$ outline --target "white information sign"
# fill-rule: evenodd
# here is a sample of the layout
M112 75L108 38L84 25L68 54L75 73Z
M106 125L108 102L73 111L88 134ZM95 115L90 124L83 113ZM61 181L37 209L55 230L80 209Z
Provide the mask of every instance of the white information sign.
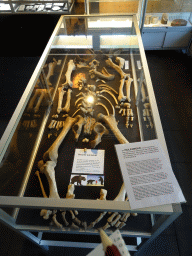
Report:
M129 199L130 203L131 209L143 208L148 207L166 204L184 202L185 199L178 183L170 165L162 148L158 140L152 140L150 141L131 143L127 144L115 145L116 150L118 157L120 166L125 184Z
M104 150L92 149L87 149L84 153L84 149L76 149L75 152L74 160L73 164L72 173L85 174L103 174L104 172Z

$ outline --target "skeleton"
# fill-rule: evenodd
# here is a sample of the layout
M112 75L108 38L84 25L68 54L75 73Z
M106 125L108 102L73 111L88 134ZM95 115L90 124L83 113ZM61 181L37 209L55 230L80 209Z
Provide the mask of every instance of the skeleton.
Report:
M102 90L100 91L95 92L99 95L99 94L106 93L110 94L113 98L117 106L118 102L116 98L110 91L106 90Z
M57 112L59 115L62 110L62 105L63 97L66 91L64 91L62 87L59 87L58 90L59 93L58 102Z
M46 79L49 86L52 86L52 83L50 82L50 78L54 73L55 65L56 67L57 63L56 59L53 58L53 62L49 63L48 66L48 73Z
M93 127L94 134L95 132L96 134L95 138L94 140L90 142L91 148L95 148L101 141L101 139L104 134L108 134L109 133L108 131L101 123L97 122L96 122Z
M129 122L129 121L133 121L134 117L133 116L133 112L131 108L131 104L126 102L125 103L121 103L120 105L121 107L119 113L120 114L122 114L122 116L126 116L126 121L125 125L127 129L129 126ZM131 125L130 125L131 128L133 126Z
M71 59L68 63L68 67L67 71L65 75L66 79L66 81L62 86L65 88L71 87L73 86L73 82L71 80L71 76L73 69L74 71L76 67L73 60Z

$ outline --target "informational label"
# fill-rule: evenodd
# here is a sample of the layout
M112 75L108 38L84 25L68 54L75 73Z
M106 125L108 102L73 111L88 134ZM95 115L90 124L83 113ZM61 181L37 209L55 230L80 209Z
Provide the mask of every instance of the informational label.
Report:
M127 144L115 145L116 150L125 185L128 195L131 208L132 209L142 208L166 204L184 202L185 199L170 165L162 148L158 140L153 140L149 141L132 143Z
M137 61L137 68L139 69L143 68L141 66L141 62L139 61Z
M129 61L127 59L125 62L125 69L129 69Z
M117 230L110 236L109 236L111 240L112 240L114 245L118 248L119 251L122 256L130 256L130 253L129 253L125 243L119 230ZM97 246L94 250L90 252L87 256L104 256L106 255L103 249L103 245L101 244Z
M87 149L85 152L84 149L76 149L75 152L74 160L73 164L72 173L85 174L91 174L93 175L98 174L96 175L100 174L100 175L104 173L104 150L91 149Z

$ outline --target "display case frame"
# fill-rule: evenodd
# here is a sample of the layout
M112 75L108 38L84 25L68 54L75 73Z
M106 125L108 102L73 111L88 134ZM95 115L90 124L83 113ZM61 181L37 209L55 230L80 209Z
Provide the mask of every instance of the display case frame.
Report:
M43 240L43 233L46 232L50 233L83 234L98 235L98 232L89 230L85 231L60 230L49 226L38 226L17 224L18 208L45 209L56 209L67 210L74 209L86 211L97 211L124 212L144 214L149 214L151 219L151 230L139 232L131 230L122 231L122 235L124 236L140 238L140 237L149 239L138 248L139 240L137 245L128 247L129 250L138 251L134 254L136 255L140 253L164 230L182 213L181 206L180 204L172 204L133 210L131 210L129 202L102 201L75 199L71 200L62 198L58 199L30 197L23 197L40 143L42 138L47 121L49 117L52 106L52 102L54 99L61 74L63 70L62 68L55 89L46 112L45 113L41 124L26 172L18 196L0 196L0 204L1 208L6 207L15 209L12 215L7 214L4 210L0 209L0 217L1 221L38 245L43 246L50 246L57 245L66 246L66 242L60 241ZM62 24L69 18L82 18L87 19L91 18L114 17L110 14L108 15L85 15L63 16L62 15L44 51L20 101L2 137L0 145L0 162L2 160L27 104L39 77L42 71L48 55L50 52L54 43L55 36L57 36ZM140 32L136 15L130 15L132 19L138 43L138 47L141 58L143 71L144 71L148 93L153 113L153 119L156 129L156 135L160 142L167 156L167 161L170 162L163 132L151 80ZM86 243L70 243L70 246L86 248L94 248L98 244ZM133 77L137 75L133 64ZM117 15L117 17L127 17L127 14L122 15ZM32 232L39 232L36 237ZM135 82L135 88L138 88L137 82ZM141 140L143 140L143 136L141 131ZM162 215L158 218L154 217L157 215ZM63 66L64 68L65 62L64 61Z

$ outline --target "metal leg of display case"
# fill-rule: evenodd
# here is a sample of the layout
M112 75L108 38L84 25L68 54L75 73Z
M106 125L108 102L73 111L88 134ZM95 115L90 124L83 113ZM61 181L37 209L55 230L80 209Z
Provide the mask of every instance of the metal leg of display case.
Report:
M152 236L146 241L142 244L142 242L139 247L138 245L138 251L133 255L136 256L142 256L144 251L145 250L146 250L150 243L156 239L157 238L158 240L158 236L172 223L180 216L182 212L181 207L179 204L175 204L174 207L174 213L173 213L170 215L161 215L157 221L155 223L152 228Z
M89 0L85 0L84 4L85 6L85 14L89 15Z

